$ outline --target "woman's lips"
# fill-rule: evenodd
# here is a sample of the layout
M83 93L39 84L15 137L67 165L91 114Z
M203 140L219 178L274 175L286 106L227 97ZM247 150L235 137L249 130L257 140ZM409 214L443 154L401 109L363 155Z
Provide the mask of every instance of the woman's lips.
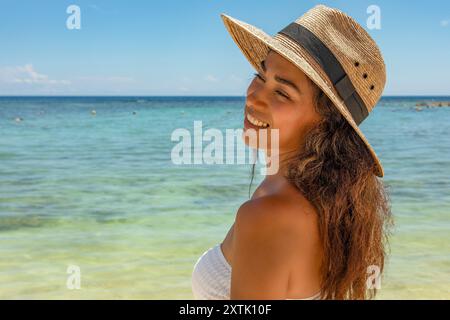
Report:
M269 127L270 126L265 127L261 126L259 126L252 124L248 119L246 115L244 118L244 128L251 128L259 130L260 129L268 129Z
M256 126L249 122L246 115L245 114L244 121L244 128L262 129L262 127Z
M270 126L269 123L262 120L257 116L255 116L251 113L246 110L245 109L244 116L244 124L246 124L250 127L261 129L262 128L267 128Z

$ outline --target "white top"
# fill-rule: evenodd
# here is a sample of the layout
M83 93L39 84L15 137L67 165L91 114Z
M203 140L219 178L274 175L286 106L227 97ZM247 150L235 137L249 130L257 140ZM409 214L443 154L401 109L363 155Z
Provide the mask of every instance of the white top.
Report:
M192 274L192 291L195 299L204 300L230 300L231 271L232 269L226 260L223 254L219 243L205 251L199 258L195 264ZM303 299L285 299L288 300L312 300L319 299L320 295L320 292L311 297Z

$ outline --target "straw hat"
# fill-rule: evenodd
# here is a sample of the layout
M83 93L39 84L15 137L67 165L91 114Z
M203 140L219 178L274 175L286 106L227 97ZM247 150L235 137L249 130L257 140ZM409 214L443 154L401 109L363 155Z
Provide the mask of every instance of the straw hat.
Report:
M272 37L256 27L231 17L225 14L221 16L229 33L249 61L258 72L262 72L260 62L264 60L269 50L275 51L298 67L326 94L364 142L372 155L376 163L375 174L380 177L384 176L383 168L375 152L358 126L368 115L373 109L380 98L386 81L385 65L379 48L367 32L353 19L341 11L322 5L317 5Z

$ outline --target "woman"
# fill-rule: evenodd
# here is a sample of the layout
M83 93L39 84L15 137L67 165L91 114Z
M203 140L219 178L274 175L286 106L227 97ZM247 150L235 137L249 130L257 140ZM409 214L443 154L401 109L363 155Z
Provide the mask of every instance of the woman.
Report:
M381 96L385 82L385 66L378 48L367 32L350 17L338 10L318 5L272 37L250 25L225 15L222 16L228 30L246 57L258 72L248 88L244 113L244 130L267 130L270 136L274 130L278 130L279 171L273 175L267 175L248 201L240 206L233 224L223 242L208 250L199 258L194 268L192 282L194 296L199 299L363 299L375 297L376 285L371 280L383 271L387 230L392 221L388 195L383 184L377 177L383 177L383 169L378 158L358 126L366 118ZM265 152L272 152L270 144Z

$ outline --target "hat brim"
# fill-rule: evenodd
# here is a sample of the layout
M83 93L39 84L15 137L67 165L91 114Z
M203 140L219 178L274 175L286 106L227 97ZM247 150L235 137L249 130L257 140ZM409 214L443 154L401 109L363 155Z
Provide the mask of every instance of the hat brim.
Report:
M329 80L324 77L312 64L306 55L302 56L298 52L294 52L275 38L272 37L260 29L225 14L220 14L229 33L244 55L251 64L257 71L261 72L261 61L263 61L268 53L269 49L273 50L294 64L308 76L330 99L356 132L365 144L370 152L375 162L375 174L380 177L384 177L384 170L377 155L353 119L346 107L343 101L339 96L333 86L329 85Z

